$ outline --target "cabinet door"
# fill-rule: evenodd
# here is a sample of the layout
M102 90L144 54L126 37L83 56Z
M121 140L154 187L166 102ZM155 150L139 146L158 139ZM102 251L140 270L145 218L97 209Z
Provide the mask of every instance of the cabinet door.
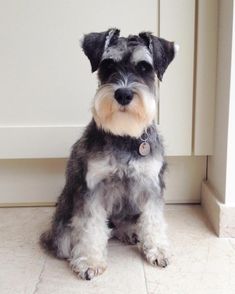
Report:
M192 145L193 111L193 86L194 64L194 48L195 14L195 0L179 0L175 1L169 0L160 0L160 19L159 32L161 37L174 41L179 44L180 49L176 57L173 62L166 71L163 81L160 85L160 90L159 119L160 129L165 139L166 150L168 155L191 155Z
M1 40L0 53L0 79L1 83L0 92L1 101L0 116L0 133L1 137L0 152L0 158L37 158L68 157L70 147L77 138L79 133L91 118L90 107L97 85L96 74L91 75L90 64L80 48L79 41L83 34L95 31L104 31L111 27L120 28L123 35L133 34L145 30L157 33L158 13L156 0L118 0L81 1L73 0L43 0L39 1L21 0L0 1L0 36Z
M33 160L1 160L0 165L0 203L29 203L54 202L62 187L64 176L65 162L64 158L68 156L71 147L91 118L90 107L97 85L96 74L91 74L90 64L79 45L79 40L84 33L104 31L111 27L118 27L124 36L146 30L169 40L175 41L181 46L177 57L167 70L160 86L160 98L158 114L158 121L161 132L164 137L168 155L191 155L193 116L193 89L194 31L195 0L101 0L97 1L91 0L82 1L76 0L42 0L38 1L22 0L0 1L0 97L1 101L0 114L0 159L30 158ZM168 202L184 202L199 201L199 190L204 168L204 159L172 157L169 161L172 177L166 195ZM186 176L190 185L183 185Z

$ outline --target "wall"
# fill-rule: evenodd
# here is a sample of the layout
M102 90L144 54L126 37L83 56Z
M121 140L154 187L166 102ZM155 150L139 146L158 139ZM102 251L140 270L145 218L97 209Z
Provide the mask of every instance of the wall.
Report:
M227 205L234 205L235 207L235 187L234 183L235 173L235 18L235 4L233 7L233 28L232 51L232 55L231 59L232 61L231 65L230 94L229 111L228 130L228 136L227 157L227 166L226 189L226 196L225 201Z
M216 101L215 110L214 148L213 156L209 156L208 165L208 180L215 191L218 198L222 203L225 203L226 179L227 155L228 122L229 112L230 88L231 79L230 75L231 67L231 57L232 35L233 4L233 0L221 1L219 3L219 15L218 48L217 71Z
M226 1L220 0L219 7L219 25L217 83L216 110L214 140L214 155L209 157L208 164L208 181L202 184L202 197L201 199L202 205L218 236L223 237L235 237L235 187L234 183L235 167L235 103L234 99L235 93L234 85L235 75L235 24L234 20L235 10L234 0L228 0Z

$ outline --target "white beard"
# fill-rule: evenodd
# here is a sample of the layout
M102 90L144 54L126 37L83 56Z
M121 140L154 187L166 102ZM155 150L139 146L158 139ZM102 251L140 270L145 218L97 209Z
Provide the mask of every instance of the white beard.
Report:
M133 98L129 105L125 106L125 107L118 104L114 97L114 93L120 86L113 84L109 84L102 86L98 89L96 94L94 98L93 113L94 118L96 123L98 127L103 129L116 135L125 136L123 135L128 135L132 137L140 137L144 130L148 128L149 125L151 125L156 115L156 99L155 95L150 92L148 88L144 85L139 83L132 83L128 85L135 93Z

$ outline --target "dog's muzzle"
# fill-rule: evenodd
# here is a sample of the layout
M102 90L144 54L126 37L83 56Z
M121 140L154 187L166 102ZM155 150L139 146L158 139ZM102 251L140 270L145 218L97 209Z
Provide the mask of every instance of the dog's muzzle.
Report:
M114 97L119 104L123 106L128 105L131 101L133 97L133 91L131 89L125 88L120 88L116 90L114 94Z

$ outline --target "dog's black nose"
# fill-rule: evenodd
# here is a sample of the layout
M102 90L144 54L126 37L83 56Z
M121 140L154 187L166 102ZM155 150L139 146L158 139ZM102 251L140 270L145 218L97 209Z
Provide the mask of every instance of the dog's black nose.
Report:
M132 90L131 90L127 88L120 88L116 90L114 94L115 99L116 99L119 104L124 106L129 104L131 101L133 97L133 93Z

